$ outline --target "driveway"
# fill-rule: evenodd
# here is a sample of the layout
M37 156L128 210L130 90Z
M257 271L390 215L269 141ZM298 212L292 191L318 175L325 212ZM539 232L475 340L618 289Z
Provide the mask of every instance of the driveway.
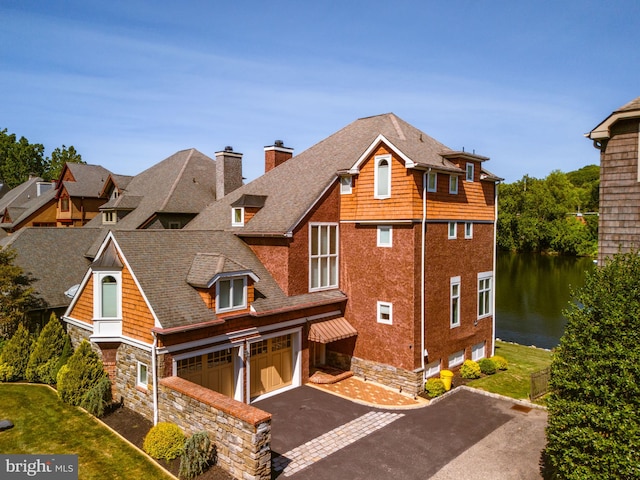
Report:
M546 410L514 408L513 402L464 388L458 388L430 406L411 409L383 409L359 404L308 386L304 386L258 402L254 405L272 414L272 462L274 466L274 479L368 479L396 478L409 479L506 479L540 479L538 463L545 440Z

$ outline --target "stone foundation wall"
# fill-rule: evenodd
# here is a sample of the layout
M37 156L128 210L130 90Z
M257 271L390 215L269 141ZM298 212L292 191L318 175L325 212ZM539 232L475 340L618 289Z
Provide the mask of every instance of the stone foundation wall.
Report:
M207 431L217 450L218 465L236 478L244 480L271 480L271 414L218 393L178 377L168 377L160 380L159 399L159 420L177 424L189 435L201 431Z
M75 350L80 343L84 340L90 341L89 338L92 332L91 330L86 330L66 322L66 329L71 341L72 346Z
M118 401L122 400L124 406L144 416L148 419L153 421L153 372L150 352L123 343L118 347L116 360L115 387L115 395L114 399ZM146 389L137 385L137 375L138 361L147 365L147 374L148 383Z
M422 370L416 371L409 371L391 366L362 359L333 351L327 350L326 354L327 364L331 365L344 370L350 370L357 376L376 382L410 395L416 395L424 390L423 375Z

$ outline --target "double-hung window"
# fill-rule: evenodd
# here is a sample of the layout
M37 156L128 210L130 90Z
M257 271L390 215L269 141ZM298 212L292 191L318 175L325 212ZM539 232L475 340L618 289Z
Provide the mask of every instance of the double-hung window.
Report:
M457 222L448 222L448 239L456 239L457 235Z
M310 266L309 270L310 278L310 290L319 290L323 289L334 288L338 286L338 226L335 224L310 224L310 239L309 252Z
M391 197L391 155L375 156L375 170L374 177L375 190L374 197L382 199Z
M491 315L492 311L492 297L493 293L492 284L492 272L484 272L478 274L478 318Z
M449 182L449 193L452 194L457 194L458 192L458 176L456 175L450 175Z
M391 226L377 226L377 247L392 247L392 233L393 231Z
M234 207L232 210L232 226L243 226L244 224L244 208L242 207Z
M241 309L246 307L246 277L223 278L219 279L216 283L217 287L216 297L216 311L221 312Z
M352 192L352 176L348 176L344 175L346 176L340 176L340 193L343 194L351 194Z
M148 389L148 365L141 362L137 362L137 373L136 386L144 389Z
M460 326L460 276L450 278L450 327L452 328Z
M428 173L427 176L427 192L437 192L437 173Z
M466 166L466 181L469 182L473 182L474 180L474 164L472 163L467 163Z
M473 223L471 222L465 222L465 239L472 239L473 237Z

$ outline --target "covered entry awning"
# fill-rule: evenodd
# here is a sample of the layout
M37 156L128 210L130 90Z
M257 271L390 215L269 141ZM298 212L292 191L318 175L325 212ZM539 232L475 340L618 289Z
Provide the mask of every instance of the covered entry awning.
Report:
M335 341L351 337L357 335L357 330L343 317L311 324L309 332L308 339L310 341L326 344Z

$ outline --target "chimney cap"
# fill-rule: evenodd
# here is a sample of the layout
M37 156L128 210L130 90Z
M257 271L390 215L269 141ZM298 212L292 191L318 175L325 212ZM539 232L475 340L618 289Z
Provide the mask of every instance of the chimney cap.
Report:
M233 147L231 146L225 146L224 151L227 152L233 152Z
M274 142L274 146L278 147L282 147L284 146L284 142L281 140L275 140Z

